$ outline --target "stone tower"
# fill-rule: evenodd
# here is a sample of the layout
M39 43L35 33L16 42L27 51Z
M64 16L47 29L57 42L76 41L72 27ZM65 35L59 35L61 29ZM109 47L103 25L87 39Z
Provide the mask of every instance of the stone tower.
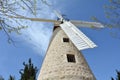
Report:
M42 65L40 73L38 77L38 80L96 80L86 61L80 51L77 50L77 49L71 41L64 32L59 26L55 26L54 29L53 35L51 39L51 41L48 48L45 58L43 62L43 65Z

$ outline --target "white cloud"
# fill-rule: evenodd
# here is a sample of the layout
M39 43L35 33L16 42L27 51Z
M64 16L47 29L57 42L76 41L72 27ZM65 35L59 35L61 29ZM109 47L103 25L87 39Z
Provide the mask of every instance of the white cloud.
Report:
M26 22L22 22L22 24L26 24L30 27L27 29L25 29L21 31L22 33L22 38L30 47L36 51L38 51L35 53L38 53L42 56L44 56L48 46L50 39L50 38L52 34L52 29L54 25L54 24L43 22L38 22L28 21L24 21ZM41 8L39 12L38 13L39 18L51 19L55 19L56 16L53 11L52 8L50 8L46 5L42 3L38 3L37 5L39 6L40 4L40 8ZM57 5L60 5L60 0L59 1L53 0L47 0L49 3L50 4L56 9L59 10L60 8L61 7ZM23 11L24 15L28 16L31 14L27 12L28 13L24 13ZM32 17L34 16L29 16Z
M54 25L49 23L35 22L30 21L26 24L30 23L29 24L30 27L26 30L22 31L23 35L24 35L23 38L26 42L30 44L31 48L33 48L36 52L37 50L37 53L41 54L39 55L44 55L43 52L45 52L48 46L50 38L52 33L52 29ZM40 5L42 8L39 15L39 18L41 18L54 19L55 17L54 13L53 12L50 8L45 5Z

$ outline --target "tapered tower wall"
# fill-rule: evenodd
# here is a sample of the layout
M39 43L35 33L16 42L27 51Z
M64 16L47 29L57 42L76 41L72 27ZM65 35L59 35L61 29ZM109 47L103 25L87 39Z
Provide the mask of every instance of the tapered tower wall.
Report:
M58 28L56 28L51 39L51 41L48 48L45 58L43 62L43 65L42 65L40 73L38 77L38 80L96 80L89 67L86 61L80 51L78 51L76 47L74 45L70 40L68 40L64 42L63 39L63 38L68 39L67 35L64 32L59 26ZM68 55L72 55L72 57L70 56Z

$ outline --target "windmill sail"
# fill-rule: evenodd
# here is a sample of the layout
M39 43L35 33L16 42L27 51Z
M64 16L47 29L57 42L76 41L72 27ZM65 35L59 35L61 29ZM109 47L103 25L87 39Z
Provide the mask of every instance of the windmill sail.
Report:
M64 19L63 17L58 11L54 10L54 12L61 21Z
M94 43L83 33L78 29L71 23L67 21L66 21L62 24L60 24L61 27L70 39L73 43L78 49L79 50L83 50L88 48L92 48L96 47L95 43Z
M76 26L84 27L95 28L104 28L104 27L101 23L95 22L91 22L83 21L71 20L70 22L74 24Z

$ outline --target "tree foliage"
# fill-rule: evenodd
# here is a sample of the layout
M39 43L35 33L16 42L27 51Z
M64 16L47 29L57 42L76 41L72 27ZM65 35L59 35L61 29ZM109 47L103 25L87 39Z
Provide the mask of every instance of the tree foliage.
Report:
M13 16L16 17L16 16L19 17L26 17L26 15L23 15L28 12L29 12L30 17L32 15L36 16L34 15L38 14L36 13L36 9L39 10L36 8L37 0L0 0L0 30L4 32L7 36L8 37L8 41L9 43L14 42L11 37L10 34L13 32L17 32L15 33L20 34L20 30L28 27L26 26L28 25L23 24L24 20L20 20L20 19L13 18Z
M94 21L96 21L101 23L106 27L110 29L110 35L115 38L120 39L120 35L119 37L120 33L120 0L107 0L110 2L108 4L104 5L105 19L106 20L101 20L94 16L90 18Z
M4 79L0 74L0 80L4 80Z
M23 62L24 68L22 70L21 68L19 72L20 74L21 75L19 80L36 80L36 75L38 71L37 67L35 67L30 58L28 62L28 63ZM9 80L16 80L14 76L10 75L8 79ZM4 80L4 79L0 74L0 80Z
M108 27L119 28L120 28L120 0L109 0L110 4L108 5L106 5L104 6L105 10L106 17L109 21L109 23Z
M36 80L36 74L38 70L36 66L35 68L33 64L31 61L31 60L30 58L27 65L24 61L23 63L24 67L24 69L21 69L20 72L21 76L20 80Z
M100 20L96 17L94 17L93 15L92 20L100 22L106 26L106 27L113 28L120 28L120 0L109 0L109 4L108 5L104 5L105 16L107 20L108 21Z
M8 39L8 43L12 43L16 42L12 39L10 34L16 32L14 33L21 34L20 32L22 28L23 29L28 28L28 25L26 24L27 22L27 20L31 20L31 17L35 19L34 20L40 15L40 12L43 7L41 9L41 6L39 5L44 4L50 7L52 5L48 4L49 3L45 0L0 0L0 31L2 31L7 35Z
M113 78L112 76L111 80L120 80L120 71L116 70L117 75L116 78Z
M10 75L8 80L15 80L15 77L11 75Z

